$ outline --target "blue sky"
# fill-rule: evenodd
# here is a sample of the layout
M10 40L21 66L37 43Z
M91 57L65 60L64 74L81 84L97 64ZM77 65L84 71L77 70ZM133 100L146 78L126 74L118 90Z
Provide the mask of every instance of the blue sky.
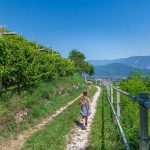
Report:
M31 40L36 41L47 46L59 51L65 58L71 49L77 49L84 53L88 59L109 59L122 58L131 56L150 55L150 0L0 0L0 25L5 24L7 25L7 28L20 34L22 33L25 37Z

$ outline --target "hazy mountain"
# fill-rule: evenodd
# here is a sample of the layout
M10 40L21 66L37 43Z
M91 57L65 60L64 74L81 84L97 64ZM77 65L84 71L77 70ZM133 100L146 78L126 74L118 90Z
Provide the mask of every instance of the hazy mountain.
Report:
M117 59L111 60L89 60L89 64L90 63L95 66L104 65L110 64L113 63L120 63L131 66L135 68L146 69L150 69L150 56L132 56L134 57L124 58Z
M148 69L139 69L131 67L131 66L119 63L114 63L110 64L101 66L95 66L95 75L96 77L105 76L127 76L133 71L137 71L141 70L144 74L146 74L150 73L150 70Z

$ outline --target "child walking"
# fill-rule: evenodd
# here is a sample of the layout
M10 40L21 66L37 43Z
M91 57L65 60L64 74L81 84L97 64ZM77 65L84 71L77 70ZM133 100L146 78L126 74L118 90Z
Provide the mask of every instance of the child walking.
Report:
M91 113L91 108L90 99L88 97L88 93L89 92L85 91L84 90L83 95L80 101L81 106L80 111L80 113L82 117L83 128L81 129L86 130L88 117Z

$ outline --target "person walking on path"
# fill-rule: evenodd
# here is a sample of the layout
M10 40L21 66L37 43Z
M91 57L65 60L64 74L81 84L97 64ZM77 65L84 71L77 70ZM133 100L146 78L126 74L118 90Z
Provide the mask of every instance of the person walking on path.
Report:
M88 92L87 91L83 91L83 95L80 101L81 106L80 109L80 113L82 117L82 121L83 125L82 129L85 130L86 130L87 125L88 117L91 113L91 106L90 99L88 97Z

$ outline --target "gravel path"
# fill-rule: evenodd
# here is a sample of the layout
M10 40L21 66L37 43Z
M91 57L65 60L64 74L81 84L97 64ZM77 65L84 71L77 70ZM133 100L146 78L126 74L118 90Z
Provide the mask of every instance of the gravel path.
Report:
M85 150L87 146L88 142L87 144L88 140L88 135L89 135L92 122L95 115L96 109L96 105L98 98L100 95L100 87L97 87L97 91L93 98L92 102L91 103L92 114L89 116L88 121L88 125L87 130L83 130L80 128L76 126L69 134L68 136L67 134L68 143L66 149L67 150Z
M19 150L27 139L34 133L38 131L43 128L46 124L51 122L53 119L54 118L64 111L66 109L81 97L82 95L78 96L77 98L70 102L68 102L65 106L61 107L50 116L46 118L43 119L40 124L35 125L37 126L32 127L27 130L23 132L19 135L18 135L16 139L11 140L4 145L2 146L0 146L0 150Z

